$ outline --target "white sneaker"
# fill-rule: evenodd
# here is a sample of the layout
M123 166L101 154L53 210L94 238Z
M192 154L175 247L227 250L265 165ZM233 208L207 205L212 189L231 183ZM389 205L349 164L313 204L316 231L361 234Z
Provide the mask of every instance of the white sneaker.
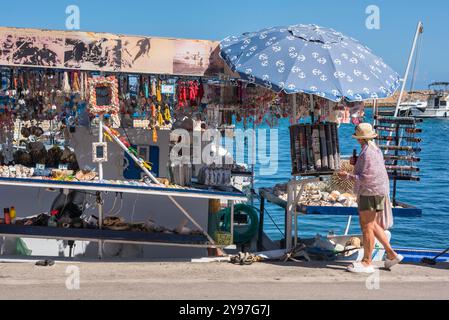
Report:
M360 273L371 274L375 272L375 268L371 265L369 266L365 266L363 263L359 262L354 262L352 265L352 266L347 267L347 271L354 273Z
M394 266L398 264L403 261L404 257L402 255L398 254L395 259L389 260L391 259L386 258L385 261L385 265L384 263L385 269L389 270Z

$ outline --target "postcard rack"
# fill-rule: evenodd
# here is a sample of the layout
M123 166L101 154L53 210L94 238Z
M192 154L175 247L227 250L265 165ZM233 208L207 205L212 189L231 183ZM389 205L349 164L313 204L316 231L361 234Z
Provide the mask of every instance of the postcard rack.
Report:
M375 129L378 134L377 141L381 150L384 152L385 164L389 176L393 181L393 203L396 204L396 199L397 181L420 181L418 174L420 170L417 165L421 159L417 156L421 151L420 144L422 140L419 136L422 132L422 129L418 128L417 124L422 122L422 119L418 119L407 117L393 117L375 116L376 124Z

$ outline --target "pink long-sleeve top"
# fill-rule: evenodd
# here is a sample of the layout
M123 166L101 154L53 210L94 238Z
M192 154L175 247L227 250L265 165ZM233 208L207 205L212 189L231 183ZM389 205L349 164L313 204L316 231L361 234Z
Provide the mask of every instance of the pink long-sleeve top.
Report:
M366 196L389 196L389 178L385 166L383 154L379 148L374 143L370 142L363 145L362 150L357 160L354 170L354 174L352 177L355 181L354 191L357 196L363 195Z

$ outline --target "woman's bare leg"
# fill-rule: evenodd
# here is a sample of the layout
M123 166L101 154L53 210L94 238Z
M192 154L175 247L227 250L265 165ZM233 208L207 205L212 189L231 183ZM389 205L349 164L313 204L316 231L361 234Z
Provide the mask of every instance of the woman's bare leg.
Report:
M374 247L375 242L375 238L374 231L375 227L376 211L363 211L359 213L360 221L360 225L363 233L363 237L364 257L362 262L365 266L369 266L372 262L372 254Z
M385 250L387 255L387 258L391 260L395 258L396 258L397 254L396 253L392 248L384 229L375 221L374 224L374 234L378 241L381 243ZM378 213L376 214L380 214L382 213Z

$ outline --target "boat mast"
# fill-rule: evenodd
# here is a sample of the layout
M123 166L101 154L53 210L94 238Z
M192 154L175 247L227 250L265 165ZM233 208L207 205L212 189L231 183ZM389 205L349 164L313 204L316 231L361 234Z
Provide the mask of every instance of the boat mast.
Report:
M402 85L399 98L398 99L394 115L396 118L399 112L400 106L404 93L411 66L416 47L419 36L423 33L423 23L420 21L417 26L417 27L413 43L408 62L404 77L402 80Z

